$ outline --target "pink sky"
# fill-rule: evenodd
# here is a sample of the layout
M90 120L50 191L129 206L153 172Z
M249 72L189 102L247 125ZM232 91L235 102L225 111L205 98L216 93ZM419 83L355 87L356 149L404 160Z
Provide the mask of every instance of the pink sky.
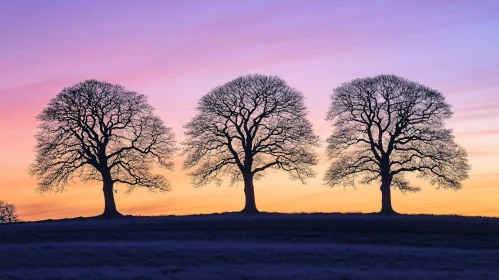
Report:
M35 193L36 181L25 172L34 158L35 117L62 88L90 78L121 84L130 89L147 95L156 112L176 133L178 140L183 140L183 125L193 116L196 102L212 88L240 75L253 73L276 74L304 93L316 131L324 140L331 129L325 118L329 97L333 88L352 79L380 74L396 74L440 90L452 105L455 115L448 125L453 128L458 142L468 150L473 169L461 192L454 192L425 187L422 193L414 195L395 195L394 209L408 213L454 213L472 215L499 215L499 153L499 1L493 1L230 1L192 1L4 1L0 11L0 199L18 205L21 216L25 220L100 214L103 202L100 186L76 183L63 194L40 196ZM322 173L328 164L323 156L317 169L319 176L303 186L280 173L272 174L256 184L257 205L263 211L378 211L380 197L378 188L368 186L353 190L340 188L330 189L322 185ZM120 191L116 197L118 208L126 214L153 214L192 213L240 210L243 200L243 188L215 187L192 188L181 166L182 158L178 157L175 172L166 172L174 187L174 192L157 194L141 191L126 195ZM324 145L317 151L323 154Z

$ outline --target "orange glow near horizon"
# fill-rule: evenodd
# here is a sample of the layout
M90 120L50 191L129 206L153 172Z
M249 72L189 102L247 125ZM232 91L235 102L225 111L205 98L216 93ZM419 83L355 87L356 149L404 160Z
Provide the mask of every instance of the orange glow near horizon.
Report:
M322 185L321 177L325 164L323 160L317 170L319 175L304 185L297 181L290 181L284 172L273 172L255 183L257 204L261 211L294 213L305 212L379 212L381 196L377 185L365 186L360 184L356 189L339 187L329 188ZM125 195L126 187L117 185L118 192L115 197L118 208L123 214L142 215L179 215L239 211L244 205L244 195L242 185L230 187L225 184L221 186L210 185L194 189L189 183L189 179L177 160L175 172L165 172L173 186L173 191L162 193L140 189ZM419 186L423 186L423 191L416 194L403 194L397 191L393 191L393 204L396 211L409 214L452 214L478 216L499 216L499 209L495 206L496 196L492 194L498 191L499 174L477 174L476 170L487 170L486 165L482 168L475 166L483 156L470 155L474 168L469 179L465 183L463 189L459 191L436 189L423 181L417 181ZM15 191L9 192L5 200L17 204L20 216L24 220L38 220L99 215L103 209L103 197L100 182L83 184L76 182L63 193L39 195L35 191L36 181L28 177L24 171L12 169L9 173L15 180L4 180L0 186L21 186Z
M195 6L189 1L111 1L33 2L27 6L15 0L3 3L0 15L0 67L0 200L17 205L21 219L26 221L99 215L103 210L103 194L99 183L85 184L75 181L64 193L39 195L35 191L37 182L27 174L27 169L34 159L34 135L38 124L35 117L63 88L87 79L95 79L117 84L146 95L155 112L175 132L179 143L184 139L182 126L194 115L197 101L211 89L241 75L257 73L281 76L291 86L303 92L315 131L324 141L332 129L325 118L332 89L355 78L385 74L395 74L426 85L442 92L455 114L446 125L454 130L456 141L468 151L472 170L461 191L437 190L424 181L416 181L424 190L416 194L393 193L393 208L400 213L413 213L499 216L499 57L497 53L499 46L499 1L405 1L394 5L389 1L259 1L198 1ZM304 185L290 180L284 172L271 173L255 183L256 201L260 210L270 212L379 212L381 201L379 186L359 186L355 189L329 188L323 185L322 177L329 163L324 157L324 144L317 149L322 158L316 169L318 176ZM178 155L174 172L163 171L173 186L173 192L153 193L142 189L126 195L124 187L118 185L115 197L118 209L122 214L146 215L194 214L242 210L244 201L243 188L211 185L193 189L182 166L182 157Z

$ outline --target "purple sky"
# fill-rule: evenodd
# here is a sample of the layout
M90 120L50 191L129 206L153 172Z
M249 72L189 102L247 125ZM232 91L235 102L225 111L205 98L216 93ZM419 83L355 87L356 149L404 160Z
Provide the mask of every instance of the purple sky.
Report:
M453 106L455 114L449 124L455 131L457 141L468 150L473 168L470 179L459 194L425 188L424 194L400 196L394 199L395 207L405 212L452 212L468 214L499 215L499 205L489 203L490 198L499 196L499 1L320 1L316 0L302 1L193 1L1 1L0 13L0 198L18 205L26 219L32 218L37 209L48 209L56 200L62 216L72 213L96 213L100 211L102 198L97 188L74 187L74 195L85 195L89 201L85 209L71 212L70 202L60 202L73 191L70 186L68 194L40 197L34 193L36 182L26 174L26 169L34 157L33 149L36 124L34 118L62 88L92 78L120 84L146 95L166 124L173 127L180 142L183 138L183 126L193 115L197 100L212 88L240 75L252 73L276 74L304 93L316 131L324 139L330 131L329 124L324 120L330 94L333 88L352 79L380 74L396 74L440 90ZM321 184L322 172L328 163L323 159L317 169L319 176L304 187L291 181L281 188L266 186L287 176L274 174L257 184L257 200L262 197L260 208L287 211L374 211L378 208L379 194L368 187L357 190L329 190ZM242 188L212 188L204 191L190 187L184 171L178 165L172 179L175 192L157 195L142 192L117 198L117 204L133 213L150 213L149 209L158 209L153 213L196 212L239 209L243 198ZM287 188L292 189L289 200L315 194L322 194L294 209L285 201L270 201ZM232 194L237 200L222 206L198 202ZM444 208L450 196L464 205L462 209ZM341 206L340 197L350 199L351 205ZM196 208L186 201L197 196ZM166 200L178 206L162 208ZM359 196L369 197L359 202Z

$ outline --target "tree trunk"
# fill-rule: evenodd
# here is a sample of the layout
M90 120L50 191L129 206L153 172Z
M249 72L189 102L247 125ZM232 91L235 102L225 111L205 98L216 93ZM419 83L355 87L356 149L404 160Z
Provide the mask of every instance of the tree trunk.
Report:
M101 216L107 218L120 217L123 215L117 211L115 202L114 197L114 191L113 186L114 184L110 175L111 174L107 175L103 175L103 190L105 202L103 214Z
M245 206L241 213L251 213L249 214L259 213L259 212L256 206L253 181L253 174L248 174L250 175L243 175L244 179L245 204Z
M382 183L380 188L382 195L382 205L380 213L381 214L389 215L394 214L398 214L393 210L391 202L391 178L382 178Z

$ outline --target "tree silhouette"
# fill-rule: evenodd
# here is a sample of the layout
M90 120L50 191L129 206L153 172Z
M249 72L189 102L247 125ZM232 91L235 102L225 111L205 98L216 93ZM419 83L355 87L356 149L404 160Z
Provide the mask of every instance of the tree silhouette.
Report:
M6 203L2 201L0 201L0 223L11 223L20 221L18 220L17 209L15 205Z
M382 75L371 78L357 79L337 87L331 97L331 103L326 119L332 121L334 128L332 135L327 139L327 150L329 159L334 159L325 176L326 184L331 186L340 185L353 185L357 181L366 184L381 180L382 206L380 213L390 214L395 213L391 204L391 187L395 187L402 191L417 192L421 188L412 186L404 177L404 173L417 171L419 178L428 179L434 186L459 190L462 186L462 181L468 178L469 165L466 151L455 142L452 130L444 128L444 121L451 117L452 113L442 94L435 90L393 75Z
M161 166L172 170L173 164L170 160L176 150L174 136L170 128L165 126L161 119L152 114L153 108L148 104L145 96L128 90L121 86L94 80L88 80L62 90L49 104L37 118L41 123L36 137L37 143L36 148L37 152L35 163L30 166L30 173L40 180L37 190L42 193L53 191L62 192L74 177L78 177L84 181L102 181L105 204L103 216L110 217L122 215L116 210L113 185L118 182L127 185L129 193L136 187L145 187L151 190L169 191L170 185L164 176L152 173L153 163L157 162Z
M306 117L307 111L303 101L302 93L288 86L285 81L275 76L268 76L255 74L237 78L212 90L199 101L196 116L184 127L187 128L184 154L188 155L183 167L189 169L197 167L190 173L194 186L206 185L215 180L219 185L224 174L231 178L231 185L240 180L244 181L245 206L242 212L249 213L257 213L253 180L261 178L268 169L278 169L286 171L292 179L299 179L304 183L305 179L315 175L310 166L317 165L317 157L310 147L317 146L318 137L314 135L311 124Z

